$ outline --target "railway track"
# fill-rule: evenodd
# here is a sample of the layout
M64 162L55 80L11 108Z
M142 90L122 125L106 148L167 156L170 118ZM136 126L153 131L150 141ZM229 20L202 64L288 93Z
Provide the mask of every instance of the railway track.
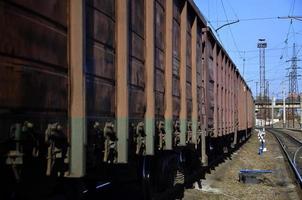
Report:
M286 129L266 129L275 136L282 148L291 166L300 185L302 188L302 142L288 133Z

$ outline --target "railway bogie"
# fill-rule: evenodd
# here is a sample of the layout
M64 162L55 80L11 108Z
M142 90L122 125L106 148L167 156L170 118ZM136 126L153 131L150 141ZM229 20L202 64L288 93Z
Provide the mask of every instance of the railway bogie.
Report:
M203 17L192 0L102 0L96 1L73 0L51 1L45 4L35 3L25 3L21 0L0 2L0 60L0 150L2 173L8 170L14 172L11 178L16 180L15 185L29 180L27 169L41 169L34 172L38 178L60 177L94 181L122 182L127 179L133 179L140 183L145 195L150 193L155 194L179 184L183 184L195 179L196 171L228 152L249 136L254 123L254 104L251 91L227 53L211 31ZM81 191L85 193L90 189L83 186Z

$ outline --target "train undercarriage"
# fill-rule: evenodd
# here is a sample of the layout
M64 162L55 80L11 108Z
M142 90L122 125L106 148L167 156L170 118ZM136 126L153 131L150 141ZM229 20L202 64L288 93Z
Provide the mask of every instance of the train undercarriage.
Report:
M68 171L68 144L65 139L60 136L61 127L57 124L48 127L44 141L35 134L33 125L26 121L23 125L17 124L12 127L11 131L15 131L15 138L20 138L17 140L9 140L0 147L7 147L4 155L5 148L1 148L2 154L0 164L1 182L2 182L1 195L7 199L94 199L106 197L108 199L115 199L123 197L134 199L178 199L182 197L184 188L191 187L194 182L199 182L209 168L215 167L215 166L243 144L251 134L251 129L237 132L237 137L231 134L215 138L208 136L205 137L205 148L202 147L201 139L197 145L188 143L186 146L176 146L171 150L158 149L153 156L147 156L138 153L137 148L138 143L133 142L132 149L133 153L127 164L117 164L108 160L104 163L104 153L106 142L104 138L99 140L93 139L92 149L87 148L87 155L86 166L87 174L81 178L74 178L69 176ZM204 149L206 157L206 162L202 164L202 149ZM104 143L103 147L97 146L97 141L102 141L98 144ZM24 133L31 137L25 138ZM233 138L237 138L236 142Z

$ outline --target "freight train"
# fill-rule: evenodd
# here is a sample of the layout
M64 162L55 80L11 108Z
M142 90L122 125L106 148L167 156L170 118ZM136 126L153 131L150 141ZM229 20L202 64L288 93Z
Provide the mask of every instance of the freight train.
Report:
M117 183L135 182L140 191L139 198L151 199L163 192L197 178L195 172L240 145L251 133L254 123L254 102L251 91L228 54L218 41L195 4L192 0L52 0L48 1L28 0L0 0L0 168L1 196L9 198L40 199L52 196L56 192L75 199L79 199Z

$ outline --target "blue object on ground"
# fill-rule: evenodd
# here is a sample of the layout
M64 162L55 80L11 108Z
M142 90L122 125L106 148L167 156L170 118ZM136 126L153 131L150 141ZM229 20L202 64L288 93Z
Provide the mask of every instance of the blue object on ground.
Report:
M245 170L240 170L240 173L272 173L272 170L258 170L244 169Z
M240 169L239 176L239 181L245 183L256 184L261 182L261 180L257 178L259 176L266 173L272 173L272 170L256 170L246 169L242 169L241 171Z

